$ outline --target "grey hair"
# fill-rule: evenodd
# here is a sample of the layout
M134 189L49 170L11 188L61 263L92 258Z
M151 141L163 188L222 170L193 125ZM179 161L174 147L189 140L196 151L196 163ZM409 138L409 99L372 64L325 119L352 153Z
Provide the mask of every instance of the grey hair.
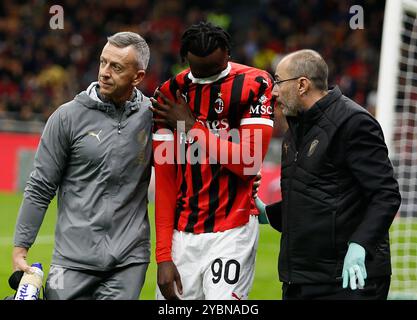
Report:
M139 34L132 32L119 32L107 38L108 43L119 48L124 48L129 46L133 46L137 54L137 58L138 66L141 69L146 70L148 65L150 56L150 52L149 47L145 40Z
M303 49L292 53L287 57L290 58L290 62L288 65L288 70L292 77L304 76L310 79L316 89L324 91L328 91L328 67L326 63L322 57L319 53L313 50L309 49Z

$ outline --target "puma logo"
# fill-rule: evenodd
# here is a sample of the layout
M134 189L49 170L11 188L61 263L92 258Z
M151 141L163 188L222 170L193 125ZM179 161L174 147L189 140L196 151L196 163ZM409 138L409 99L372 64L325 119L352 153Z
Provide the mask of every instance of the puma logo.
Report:
M96 137L100 144L101 141L99 136L102 131L101 129L98 133L94 133L93 131L89 131L88 134L89 135L95 137Z

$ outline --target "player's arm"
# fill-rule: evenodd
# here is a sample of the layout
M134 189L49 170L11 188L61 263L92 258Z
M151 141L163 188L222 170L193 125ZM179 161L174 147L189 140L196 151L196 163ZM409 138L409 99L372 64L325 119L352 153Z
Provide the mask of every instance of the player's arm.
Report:
M201 145L206 154L213 158L242 179L253 178L259 171L264 158L267 152L273 129L273 118L274 112L271 100L273 83L271 77L265 73L259 73L257 77L253 79L249 79L245 85L250 90L246 90L247 94L244 98L246 101L240 121L238 132L239 139L233 139L233 134L231 134L231 142L227 136L225 139L218 137L202 124L197 122L194 127L199 129L198 132L205 132L202 136L197 135ZM227 159L226 164L224 159Z
M369 115L363 114L359 114L352 117L346 125L342 138L344 142L345 150L344 158L348 167L360 185L362 191L367 199L367 207L361 223L359 225L349 240L349 242L358 243L366 249L367 254L373 256L378 242L388 230L395 216L400 205L401 199L398 184L394 177L391 163L388 157L388 151L384 141L382 131L378 123Z
M59 186L66 163L70 145L67 130L67 125L62 110L58 109L48 120L42 134L34 160L34 168L27 182L24 193L15 228L14 243L15 247L12 254L13 270L19 270L26 271L30 268L26 261L28 250L34 242L44 218L45 213Z
M272 126L260 124L241 125L238 130L239 140L241 141L235 142L220 138L213 133L206 127L197 121L188 134L196 138L205 153L214 159L223 166L238 176L243 179L250 179L259 171L264 158L267 152L272 133Z
M156 237L156 260L158 265L157 278L158 285L162 293L166 299L178 299L174 289L174 281L182 294L182 286L179 274L172 260L171 254L174 225L176 198L176 174L174 133L163 124L158 122L158 119L154 119L153 148L153 160L155 172L155 215Z
M155 174L155 212L156 234L156 256L157 264L166 261L172 261L171 254L171 245L174 226L174 217L176 197L176 167L174 163L163 163L169 159L162 154L165 154L173 153L174 147L173 134L161 133L156 132L153 136L154 164ZM159 139L168 139L171 135L173 140L159 140Z
M182 286L180 276L172 260L171 251L174 226L174 217L176 198L176 168L175 164L167 163L161 164L157 156L155 159L155 154L160 154L164 148L167 154L173 153L174 141L172 133L172 140L166 141L157 140L169 138L169 134L155 133L153 142L154 152L155 184L155 215L156 237L156 259L158 266L157 280L159 288L166 299L178 299L174 289L174 281L182 294Z

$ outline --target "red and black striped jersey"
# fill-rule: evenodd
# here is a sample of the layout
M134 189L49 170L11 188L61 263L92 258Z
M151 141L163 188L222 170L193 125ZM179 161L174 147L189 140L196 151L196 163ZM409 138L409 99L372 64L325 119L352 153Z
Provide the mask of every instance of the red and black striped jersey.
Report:
M177 131L155 125L153 137L154 143L154 157L156 180L156 216L173 215L173 228L181 231L197 233L224 231L247 223L253 202L252 197L253 174L249 177L244 177L242 172L218 161L213 161L213 157L207 152L200 157L200 161L187 161L191 153L196 152L192 142L177 136ZM266 71L235 63L229 63L228 68L218 75L203 79L194 78L189 69L185 70L161 85L159 91L171 100L175 100L177 89L184 97L197 121L192 130L200 129L221 138L225 133L247 127L257 128L262 131L262 144L267 145L262 150L262 160L266 152L272 130L274 110L271 102L272 78ZM174 152L174 163L170 170L164 171L163 166L170 166L157 158L163 154L157 148L163 143L171 143L171 147L166 148L165 152ZM173 199L174 205L167 205L168 199ZM157 233L157 247L159 238ZM182 145L183 149L177 147Z

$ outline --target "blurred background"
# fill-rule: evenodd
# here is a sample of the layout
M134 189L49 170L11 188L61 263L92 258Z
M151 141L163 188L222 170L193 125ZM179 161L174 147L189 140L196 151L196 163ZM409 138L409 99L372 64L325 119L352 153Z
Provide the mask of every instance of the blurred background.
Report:
M159 84L186 67L180 60L179 49L181 33L189 26L202 20L208 20L226 29L233 38L232 60L267 70L273 75L277 63L286 53L303 48L318 50L329 64L330 85L339 85L343 93L374 114L385 0L352 1L320 0L233 0L194 1L190 0L94 0L90 1L70 0L62 2L2 0L0 4L0 248L0 298L7 293L6 279L11 272L11 252L14 225L26 179L31 170L34 153L45 122L55 109L75 96L97 78L99 57L107 37L117 32L129 30L141 34L150 44L151 57L146 77L139 88L150 97ZM263 227L257 265L257 271L252 299L280 299L280 286L277 277L277 262L279 235L267 227ZM277 110L274 137L263 168L263 180L260 193L267 203L280 199L279 184L280 141L285 127L279 110ZM55 216L54 212L48 214L35 250L30 254L48 264L53 246L53 230ZM363 6L365 24L363 29L352 30L349 25L352 14L348 11L353 4ZM64 10L64 28L53 30L49 24L52 14L48 13L53 4L60 4ZM148 275L144 298L154 298L155 280ZM154 261L149 272L154 272ZM151 184L150 195L152 199L153 188ZM50 211L56 211L54 203Z
M48 1L27 1L3 0L0 4L0 132L32 133L32 136L8 135L0 137L0 143L8 152L7 165L0 167L0 191L18 191L22 189L30 170L30 165L39 134L48 118L57 107L70 100L97 78L99 56L108 36L120 31L130 30L139 33L148 41L151 51L151 57L146 77L139 88L150 97L159 84L186 67L181 61L179 54L180 38L185 28L203 19L224 27L233 37L232 57L234 61L267 70L273 74L277 63L285 53L304 48L311 48L321 53L330 66L330 85L339 85L343 93L374 113L384 8L384 1L379 0L355 1L317 0L258 0L216 0L206 1L184 0L95 0L91 1L69 0L60 3L64 11L64 28L53 30L49 25L52 15L49 11L54 2ZM277 167L271 168L270 164L278 164L280 157L280 139L285 127L279 109L277 112L274 136L266 161L265 172L265 184L269 184L269 171L276 175ZM363 29L352 30L348 24L352 14L348 11L353 4L363 6L365 24ZM267 193L267 203L278 198Z
M383 16L384 1L378 0L356 1L314 0L296 1L262 0L258 1L242 0L227 1L223 0L202 1L188 0L107 0L93 1L69 0L61 3L64 10L64 29L50 30L49 21L52 16L48 11L54 2L1 0L0 8L0 119L26 121L25 125L14 130L37 131L59 105L70 100L97 78L99 56L108 36L120 31L129 30L140 33L150 43L151 59L146 78L140 87L146 95L152 95L157 85L185 67L180 61L179 54L180 37L186 27L201 20L208 20L227 29L233 38L232 60L273 72L275 65L284 54L302 48L311 48L320 52L329 64L331 77L330 83L339 85L344 93L362 105L372 110L374 106ZM365 28L361 30L351 30L349 26L349 7L354 4L363 5ZM0 129L14 129L3 121ZM276 135L281 133L277 126Z

